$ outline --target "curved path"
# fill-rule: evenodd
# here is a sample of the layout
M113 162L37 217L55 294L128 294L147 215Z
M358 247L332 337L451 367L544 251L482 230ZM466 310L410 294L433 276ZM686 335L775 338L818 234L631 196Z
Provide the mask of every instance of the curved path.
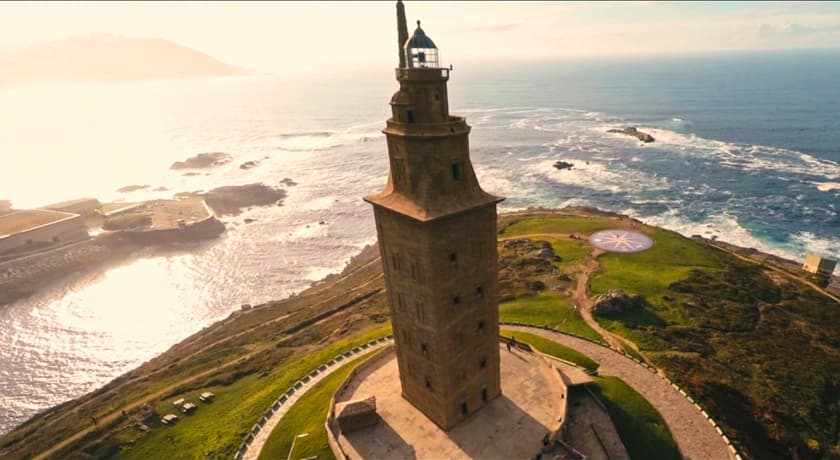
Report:
M720 460L733 458L725 441L699 409L681 394L668 380L611 349L576 337L537 328L507 325L508 329L532 333L573 348L600 363L599 374L616 376L623 380L646 399L659 411L669 428L684 458L694 460Z
M593 246L593 250L587 257L586 261L581 270L577 272L576 287L572 297L578 307L578 312L583 320L605 340L609 345L617 350L622 350L625 346L631 348L641 355L639 348L635 343L605 329L594 319L592 312L593 302L589 295L589 283L591 275L599 270L600 266L597 258L607 251ZM541 237L547 237L572 241L589 241L572 238L571 234L561 233L529 233L500 238L499 241L515 239L537 239ZM576 235L586 235L581 232Z
M375 351L383 348L392 344L392 340L383 341L369 347L362 352L344 360L341 364L329 366L301 386L296 388L294 393L270 416L260 430L253 438L251 442L240 458L244 460L257 460L259 457L264 446L274 429L289 410L303 396L315 385L334 372L344 367L345 364L356 357L370 354Z

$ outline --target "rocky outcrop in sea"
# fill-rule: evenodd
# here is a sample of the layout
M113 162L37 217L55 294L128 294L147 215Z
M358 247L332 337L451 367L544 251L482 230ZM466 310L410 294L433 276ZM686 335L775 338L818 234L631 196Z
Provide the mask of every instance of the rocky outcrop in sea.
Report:
M621 129L610 129L606 132L621 134L635 137L644 143L651 143L655 141L655 138L649 134L638 130L634 127L628 127Z

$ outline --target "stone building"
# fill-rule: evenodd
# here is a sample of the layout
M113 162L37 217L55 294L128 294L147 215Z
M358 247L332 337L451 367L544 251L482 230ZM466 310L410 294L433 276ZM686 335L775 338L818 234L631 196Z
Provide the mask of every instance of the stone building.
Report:
M831 276L836 268L837 262L834 260L826 258L813 254L807 254L802 268L808 272L826 276Z
M83 218L77 214L38 209L16 211L0 216L0 254L16 250L25 250L45 247L54 244L80 240L88 237L87 230Z
M391 100L392 115L383 131L387 139L390 170L385 191L364 198L373 205L387 291L389 296L402 395L442 429L449 429L500 394L497 291L496 204L503 199L484 192L479 185L469 158L469 127L463 117L449 115L447 85L451 69L440 67L437 47L418 24L412 37L408 38L403 4L397 3L399 59L396 77L400 87Z

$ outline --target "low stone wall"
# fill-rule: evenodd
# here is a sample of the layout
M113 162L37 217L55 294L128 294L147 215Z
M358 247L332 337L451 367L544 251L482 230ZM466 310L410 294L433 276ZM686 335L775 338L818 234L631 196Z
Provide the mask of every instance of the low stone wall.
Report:
M114 233L137 244L148 245L155 245L179 243L211 238L215 237L224 232L225 228L223 223L214 216L212 215L200 220L180 228L174 228L154 230L125 230L115 231Z
M129 257L132 252L147 246L159 246L198 241L213 238L224 232L224 224L213 216L206 218L181 228L145 231L121 231L107 232L91 238L84 234L85 239L51 249L47 248L4 261L0 258L0 305L28 296L52 281L80 269L96 266Z
M727 446L731 457L735 460L743 460L743 458L720 427L696 401L682 389L655 368L641 361L624 351L607 346L600 342L589 338L570 333L546 326L536 326L531 324L512 322L500 322L500 325L518 326L536 329L541 329L570 336L593 343L607 349L624 356L661 378L676 390L693 405L712 426L721 437Z
M335 416L335 410L336 398L343 394L349 384L358 373L370 367L385 356L387 351L391 350L394 345L390 345L375 352L372 356L352 370L336 391L331 398L328 412L325 423L325 428L327 432L328 443L335 456L338 460L350 458L340 446L338 439L340 435L340 431Z
M384 343L393 339L393 335L388 335L373 340L344 353L337 355L330 360L318 366L292 385L279 397L274 402L260 419L252 428L247 436L240 445L234 456L234 460L242 460L245 456L254 440L268 421L271 416L287 403L291 396L297 392L304 384L316 376L330 368L344 363L348 359L363 352L368 350L373 346ZM334 396L330 404L330 409L328 413L328 419L334 411ZM331 431L327 426L328 442L331 441ZM330 443L331 450L336 451ZM345 387L342 384L341 391ZM345 458L343 457L336 457L340 459Z
M108 261L113 255L108 241L101 239L90 239L63 247L37 253L26 257L0 262L0 305L30 294L49 281L83 267Z
M54 214L63 217L58 220L41 225L0 238L0 253L8 252L25 248L32 243L56 244L56 243L76 240L87 237L87 233L83 217L77 214L58 212L54 212ZM39 211L45 213L48 211Z

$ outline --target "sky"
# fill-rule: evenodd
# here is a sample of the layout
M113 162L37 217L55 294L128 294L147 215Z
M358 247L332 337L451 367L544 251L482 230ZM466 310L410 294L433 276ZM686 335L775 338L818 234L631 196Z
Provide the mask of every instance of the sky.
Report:
M447 2L407 1L406 8L410 34L419 18L424 29L440 49L443 64L474 60L509 60L579 56L671 54L781 49L840 48L840 2ZM0 48L19 47L34 42L103 33L137 37L163 38L201 51L230 64L261 72L301 74L350 70L392 63L396 58L395 1L374 2L0 2Z

